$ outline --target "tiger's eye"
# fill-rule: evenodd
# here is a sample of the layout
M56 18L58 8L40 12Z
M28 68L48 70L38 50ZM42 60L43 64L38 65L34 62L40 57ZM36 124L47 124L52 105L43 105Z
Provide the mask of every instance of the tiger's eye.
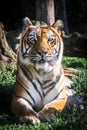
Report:
M30 37L29 39L30 41L34 41L34 37Z
M47 33L48 43L50 43L54 42L56 37L55 36L51 30L50 29Z
M53 42L54 41L54 37L50 37L49 39L48 37L48 42Z
M29 41L32 43L35 43L36 41L35 37L31 36L33 37L29 37Z
M34 29L33 31L31 31L28 35L29 42L34 43L37 41L37 37L36 32Z

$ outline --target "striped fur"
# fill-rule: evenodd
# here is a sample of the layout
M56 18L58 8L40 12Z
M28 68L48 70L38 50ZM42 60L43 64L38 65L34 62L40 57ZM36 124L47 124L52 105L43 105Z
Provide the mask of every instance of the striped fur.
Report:
M63 42L59 32L58 31L58 24L56 28L54 23L53 26L49 27L44 25L32 25L32 24L28 18L26 18L25 21L25 25L20 35L20 46L18 54L17 70L17 74L16 85L14 88L14 92L12 102L12 106L11 104L12 111L15 115L19 116L21 121L24 122L37 123L41 121L53 121L55 117L56 116L52 113L56 110L63 110L66 104L67 98L66 86L65 82L64 71L61 64L62 60L63 52Z

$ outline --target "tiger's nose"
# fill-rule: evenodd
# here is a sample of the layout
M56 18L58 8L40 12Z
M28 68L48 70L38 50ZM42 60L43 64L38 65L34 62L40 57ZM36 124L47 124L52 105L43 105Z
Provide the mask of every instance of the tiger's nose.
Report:
M41 48L37 50L37 53L42 56L46 54L47 54L48 51L45 49Z

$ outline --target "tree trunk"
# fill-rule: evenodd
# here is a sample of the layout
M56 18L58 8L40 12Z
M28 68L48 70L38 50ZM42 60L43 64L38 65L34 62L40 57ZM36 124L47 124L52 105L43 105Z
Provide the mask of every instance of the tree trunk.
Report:
M66 34L69 34L68 23L67 18L66 5L66 0L56 0L55 3L55 8L56 12L55 10L56 14L56 19L60 19L63 20L64 24L64 30Z
M54 11L54 0L36 0L36 21L42 21L48 24L48 25L52 25L53 24L55 20Z
M17 60L16 61L17 56L16 55L10 47L7 42L5 33L3 24L1 22L0 24L0 61L2 62L3 60L4 63L8 63L9 64L14 63L15 64Z

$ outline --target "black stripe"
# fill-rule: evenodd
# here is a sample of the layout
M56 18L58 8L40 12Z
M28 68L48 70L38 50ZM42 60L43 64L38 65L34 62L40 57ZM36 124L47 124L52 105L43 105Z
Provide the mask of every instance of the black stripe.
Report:
M31 95L29 91L24 87L25 86L26 86L24 83L21 83L17 80L18 84L20 84L21 87L25 90L32 100L35 105L35 100L34 99ZM21 82L22 82L22 81L21 80ZM24 85L23 84L25 85L23 86Z
M21 98L28 102L29 105L33 106L33 104L27 99L23 97L18 95L14 92L14 95L19 98Z
M62 89L54 98L49 102L51 102L57 99L62 91L64 90Z
M42 84L37 77L37 80L40 85L41 87L42 85Z
M30 73L31 72L27 73L27 69L26 71L21 65L24 75L26 75L26 76L29 81L31 81L32 84L37 92L41 98L42 100L42 96L40 92L37 88L37 87L33 80L32 74Z
M55 85L55 82L52 82L50 83L46 86L42 89L44 89L52 87L52 85Z
M44 88L44 89L49 88L49 90L46 90L48 91L44 94L47 95L47 93L49 93L55 86L53 85L56 85L59 81L61 76L57 76L56 78L56 82L53 82L49 84L49 85ZM51 87L50 88L50 86L51 86Z
M42 98L43 98L40 92L37 88L36 83L35 85L34 80L32 83L35 89L38 93L42 100Z
M22 38L21 47L21 53L23 53L23 40Z
M50 101L51 102L57 99L59 95L59 93Z
M27 50L30 48L26 48L26 45L24 45L24 41L27 45L27 41L23 38L26 37L26 34L25 34L22 39L21 44L21 52L24 59L25 59L25 56L23 55L27 54ZM26 52L24 54L23 49L25 47Z
M49 90L46 91L45 95L46 97L47 93L49 93L54 87L54 83L53 86L51 86Z
M61 49L61 43L59 43L59 48L57 56L58 59Z
M22 37L21 46L21 53L23 53L23 48L24 44L23 39Z
M60 73L60 76L56 76L56 81L49 83L49 85L45 86L44 89L48 88L54 84L55 85L59 82L61 75ZM50 81L49 79L48 83ZM46 80L45 83L47 83Z
M45 81L44 82L45 85L46 83L52 81L52 79L50 79Z
M43 91L43 95L45 98L45 93Z
M22 69L22 71L27 79L30 81L32 81L33 78L29 71L27 72L27 70L22 65L20 65L21 69ZM29 72L29 73L28 73Z

